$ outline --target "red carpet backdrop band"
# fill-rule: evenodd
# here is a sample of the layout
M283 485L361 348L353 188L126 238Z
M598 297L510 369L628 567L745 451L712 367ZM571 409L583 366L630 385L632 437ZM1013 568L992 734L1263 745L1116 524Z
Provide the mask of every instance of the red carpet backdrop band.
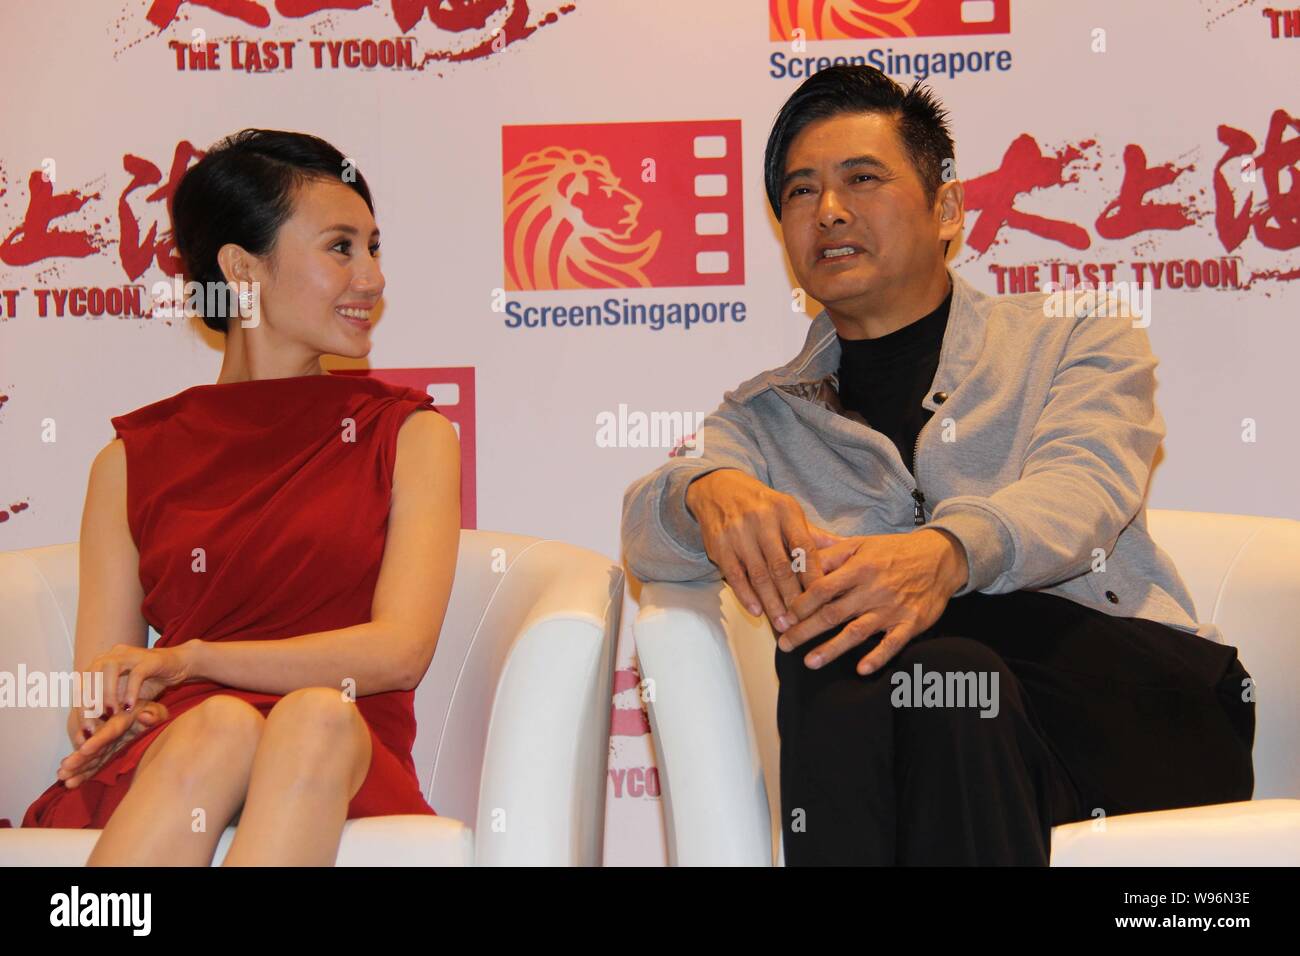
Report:
M796 296L762 186L762 152L774 113L803 78L836 62L871 63L905 84L925 79L949 108L967 202L966 236L951 261L978 288L1010 293L1077 283L1139 284L1159 365L1157 398L1169 430L1152 482L1150 506L1298 517L1294 367L1300 344L1300 1L1272 0L663 0L50 0L5 3L0 13L0 75L4 82L0 178L0 549L76 540L90 460L113 435L108 418L217 377L221 338L170 310L176 261L166 202L183 170L220 137L247 126L305 130L330 140L362 171L374 192L388 289L368 365L377 376L428 390L459 430L464 450L465 524L563 539L616 556L621 495L630 481L661 463L738 382L793 357L819 307ZM606 862L661 863L660 792L629 632L636 606L628 599L611 715Z

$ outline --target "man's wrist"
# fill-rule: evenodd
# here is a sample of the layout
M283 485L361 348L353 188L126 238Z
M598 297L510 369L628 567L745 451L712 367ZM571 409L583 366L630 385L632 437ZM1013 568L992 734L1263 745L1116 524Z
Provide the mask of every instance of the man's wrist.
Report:
M945 569L946 590L950 596L963 588L967 583L969 576L969 561L963 544L957 536L946 529L939 528L922 529L938 533L948 544L947 553L949 558L942 563Z
M683 497L683 502L686 512L694 522L698 525L698 517L690 505L690 496L692 488L694 488L698 482L715 474L721 471L732 470L737 470L733 468L722 467L720 468L713 468L698 475L692 476L688 482Z

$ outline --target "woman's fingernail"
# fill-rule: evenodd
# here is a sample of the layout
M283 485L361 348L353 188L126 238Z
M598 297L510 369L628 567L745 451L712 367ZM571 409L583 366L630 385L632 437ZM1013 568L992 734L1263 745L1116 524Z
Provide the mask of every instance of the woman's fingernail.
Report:
M814 654L809 656L806 660L807 665L811 668L816 668L820 667L823 661L821 656L817 654Z
M790 628L794 623L788 615L782 615L777 618L776 625L779 630L784 631Z
M778 640L778 645L782 651L789 652L792 648L791 643L787 637L783 637Z
M755 603L748 605L748 609L751 614L756 615L761 614L761 608L758 604Z

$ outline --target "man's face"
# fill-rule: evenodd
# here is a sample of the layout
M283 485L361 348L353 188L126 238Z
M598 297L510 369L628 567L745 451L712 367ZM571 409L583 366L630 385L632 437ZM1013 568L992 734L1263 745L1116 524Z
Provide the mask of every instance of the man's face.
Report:
M794 272L803 290L833 311L877 313L905 301L918 282L927 281L943 262L943 240L955 238L961 223L959 183L945 183L933 205L926 200L924 187L897 134L895 117L877 113L840 114L808 124L792 142L787 153L781 195L783 237ZM955 221L949 221L955 202Z

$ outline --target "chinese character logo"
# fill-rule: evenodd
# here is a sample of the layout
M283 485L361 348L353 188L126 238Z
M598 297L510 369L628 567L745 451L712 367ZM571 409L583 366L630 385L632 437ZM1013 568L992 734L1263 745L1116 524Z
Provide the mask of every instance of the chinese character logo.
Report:
M429 22L441 36L430 39L433 46L425 51L425 61L460 61L484 58L532 35L575 9L574 0L389 0L387 11L403 35ZM207 14L217 14L256 29L280 29L286 22L301 21L320 15L331 16L320 27L332 30L335 16L344 13L371 14L384 8L373 0L183 0L152 0L144 18L160 32L200 16L207 23Z
M550 126L503 127L503 217L505 285L508 291L743 284L743 233L738 120Z

